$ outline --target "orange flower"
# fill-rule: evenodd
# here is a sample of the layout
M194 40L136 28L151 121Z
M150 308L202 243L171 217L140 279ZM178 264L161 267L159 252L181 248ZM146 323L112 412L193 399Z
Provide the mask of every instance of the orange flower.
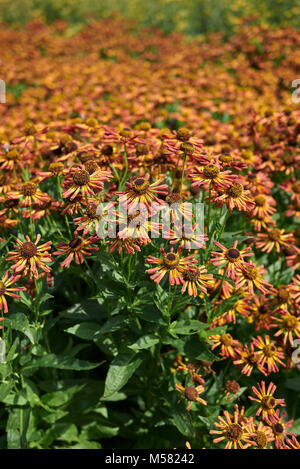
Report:
M189 386L185 387L179 384L176 384L176 390L179 392L184 395L188 402L187 406L187 410L190 410L191 406L193 402L197 402L202 404L207 406L207 402L198 395L202 394L204 391L204 387L205 386L201 385L195 387L193 386Z
M57 244L58 251L56 251L52 254L57 255L67 254L66 258L61 264L62 269L69 266L73 259L74 256L76 264L80 264L84 262L84 256L91 256L93 252L99 251L97 250L100 248L91 246L99 240L98 236L91 236L86 239L84 235L81 239L77 234L69 243L62 242Z
M285 363L281 360L284 356L283 352L277 347L273 341L270 341L270 337L267 335L263 338L259 336L257 338L253 338L253 344L259 349L257 353L258 357L258 363L262 366L267 365L268 373L275 372L279 371L277 364L278 363L285 367Z
M207 287L213 286L214 280L212 274L207 274L207 271L204 266L200 266L196 267L187 268L183 273L183 279L184 281L181 293L184 293L187 289L187 291L190 296L197 297L198 293L198 288L202 293L207 294Z
M200 187L203 185L208 186L218 190L225 189L231 184L232 180L231 171L227 170L228 171L222 171L220 167L216 164L209 163L204 166L200 167L201 168L196 167L194 172L189 175L192 181L191 188Z
M63 197L72 200L80 194L84 196L84 197L91 196L102 190L104 181L108 181L111 176L110 172L100 170L96 171L91 174L85 169L73 168L70 173L65 179L64 184L65 189L63 193Z
M213 424L220 430L210 430L210 433L220 435L212 441L215 443L218 443L224 440L228 440L226 444L225 449L232 449L232 445L234 449L247 449L250 445L250 433L249 435L251 420L244 417L240 419L240 415L238 407L236 405L233 417L226 409L224 412L224 416L218 416L218 421Z
M286 344L288 339L292 346L294 341L294 336L300 339L300 319L286 311L280 318L273 318L277 322L280 328L274 335L275 338L283 333L283 343ZM271 325L275 326L277 325L275 322Z
M277 388L274 383L271 382L266 390L265 380L260 382L262 383L257 383L257 388L254 386L252 386L252 390L256 397L248 396L250 400L257 402L261 405L260 406L256 414L258 417L261 413L263 421L268 417L275 414L275 409L278 405L285 406L285 402L284 399L278 399L273 396Z
M210 340L212 340L214 344L211 348L213 350L220 345L221 345L221 355L224 359L225 358L229 357L236 358L239 350L241 346L238 340L233 339L231 335L228 333L224 333L226 334L218 335L220 334L210 336Z
M8 296L19 299L20 297L19 295L14 292L20 291L24 291L27 289L24 287L11 287L11 285L18 281L21 276L20 275L16 276L14 275L9 278L8 277L8 272L6 272L0 282L0 308L4 313L8 313L8 309L7 302L5 296Z
M242 348L237 350L237 355L238 353L237 359L235 359L233 363L241 368L241 373L247 375L245 376L250 376L254 368L257 369L265 374L264 370L259 363L259 359L258 352L254 351L254 346L251 342L250 347L250 351L246 343Z
M39 205L48 202L49 196L41 191L38 187L36 183L32 181L28 181L18 185L16 190L8 193L7 196L10 199L21 199L21 204L26 207L31 206L35 204Z
M293 237L290 233L285 233L284 229L273 228L273 229L267 231L267 233L257 233L257 241L255 242L256 246L264 252L270 253L274 248L276 248L276 252L280 252L281 247L286 246L293 242Z
M240 211L249 212L253 209L254 204L253 200L249 196L249 191L245 190L242 184L238 182L235 182L226 189L225 193L220 196L216 196L211 200L215 201L218 205L224 201L229 211L232 212L233 209L236 208Z
M160 204L165 203L160 199L156 195L167 195L169 188L166 184L163 184L163 179L162 179L151 184L149 183L149 179L150 175L146 174L145 176L139 176L134 178L130 181L126 182L126 190L123 192L116 192L120 196L119 200L121 204L126 206L129 211L139 210L139 205L145 205L150 213L152 203Z
M150 256L145 261L152 264L158 264L158 267L153 268L146 270L146 273L154 274L150 278L156 282L159 283L165 275L167 273L169 273L169 281L170 285L175 285L184 284L183 274L187 267L198 262L193 255L188 256L184 258L179 257L183 248L182 246L178 248L177 253L174 253L172 247L169 253L166 253L162 247L160 250L163 255L163 259Z
M216 266L222 266L226 265L226 276L232 279L235 279L237 271L245 264L244 259L246 257L255 255L250 252L252 248L248 247L242 250L238 250L237 247L238 241L235 241L233 247L228 249L220 243L214 240L214 244L221 249L221 252L212 251L211 254L214 257L211 259L211 263Z
M46 264L53 261L53 259L50 255L48 251L50 248L52 243L53 242L49 241L39 246L38 245L41 238L41 234L38 234L34 243L30 240L29 236L25 236L26 240L27 241L23 242L17 238L17 245L15 245L16 251L12 251L8 252L7 260L14 260L15 264L10 267L17 274L23 271L23 277L29 273L30 280L33 276L36 280L39 277L38 268L40 268L45 272L50 272L51 268Z
M263 279L262 275L265 271L264 266L257 266L252 263L246 264L248 265L243 265L240 271L238 271L236 281L236 289L243 288L248 288L249 294L254 296L254 286L264 294L271 293L273 290L272 285Z

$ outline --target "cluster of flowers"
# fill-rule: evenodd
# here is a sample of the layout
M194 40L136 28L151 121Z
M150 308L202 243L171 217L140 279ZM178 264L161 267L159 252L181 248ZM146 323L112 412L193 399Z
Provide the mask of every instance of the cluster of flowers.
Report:
M218 350L221 358L230 360L248 377L254 369L265 376L293 366L292 356L294 339L300 338L300 303L299 247L300 229L296 226L300 205L299 163L300 113L289 105L290 96L283 86L279 96L269 91L271 84L288 83L295 77L291 53L300 41L298 33L273 32L253 28L266 47L260 58L243 30L224 46L217 40L208 46L195 41L188 46L175 35L168 37L144 33L143 40L123 41L124 30L115 27L116 34L108 42L107 35L113 25L109 22L94 24L80 32L75 42L64 36L64 25L59 23L49 29L38 22L32 23L26 31L3 37L10 46L10 54L0 57L12 75L6 79L10 84L19 76L40 86L26 88L17 102L7 104L0 127L0 229L4 248L15 238L15 247L7 247L6 266L0 284L0 309L8 313L7 296L18 298L22 290L35 295L36 279L45 278L49 286L59 268L55 263L56 255L61 259L60 268L69 268L71 263L84 264L103 245L107 245L110 252L133 256L148 244L159 254L147 256L145 270L156 284L168 278L170 289L179 286L188 299L208 297L215 312L227 299L237 299L224 313L212 320L210 342L212 350ZM254 391L261 406L263 421L258 424L236 408L233 416L227 410L217 425L229 440L227 447L255 444L263 448L275 440L275 448L300 447L294 437L286 438L288 425L274 408L284 402L273 397L275 387L271 383L266 392L264 382ZM153 207L167 204L172 225L164 248L154 244L148 232L162 233L164 225L151 221L149 215ZM228 332L213 334L215 327L231 326L240 321L251 323L260 334L248 344L235 339ZM242 215L245 239L229 241L226 247L219 241L229 218ZM199 237L193 211L186 208L184 201L204 203L207 209L204 233ZM205 402L199 396L204 390L200 379L198 387L176 387L191 401ZM111 213L116 217L115 235L103 240L99 235L99 227L103 222L109 224ZM45 229L37 233L43 222L47 227L56 226L61 239L53 248ZM263 264L271 259L280 261L280 270L266 280L267 270ZM116 208L118 200L128 207L133 227L126 224L127 219ZM99 54L99 40L105 37L106 50L95 66L95 54ZM78 67L74 70L74 54L81 50L87 54ZM287 269L291 273L289 281L281 286L281 273ZM189 221L189 228L178 233L179 219ZM284 210L278 214L278 194L286 201ZM23 51L23 42L30 43L22 61L16 59ZM255 74L244 74L244 66L255 67ZM215 64L222 54L225 71ZM58 220L65 226L68 237L60 232ZM284 218L291 219L288 230L282 228ZM216 227L215 218L222 219L220 229ZM132 51L139 51L139 57L130 57ZM141 204L147 208L142 214L139 209ZM251 90L245 100L244 89ZM174 107L174 93L179 104ZM189 124L179 125L182 118ZM199 88L204 92L198 100Z
M216 429L209 430L212 435L219 435L212 442L219 443L227 439L225 449L245 449L251 447L259 449L299 449L300 447L295 434L289 431L293 424L293 420L285 421L286 412L280 413L279 407L285 406L285 400L276 398L274 394L277 388L271 381L266 389L266 381L262 381L255 386L251 386L254 396L248 396L251 401L257 403L257 407L256 417L250 417L245 415L245 405L240 408L238 404L234 404L234 413L232 414L225 410L223 415L218 417L218 422L215 422ZM185 373L186 382L185 386L176 383L176 390L181 394L181 398L187 403L186 409L190 410L196 403L206 406L207 401L200 397L205 391L205 376L214 373L209 362L201 362L198 369L193 363L185 363L182 357L179 354L172 370L175 373ZM241 389L239 383L235 380L226 380L221 397L229 402L239 396ZM201 374L200 369L203 370L204 375Z

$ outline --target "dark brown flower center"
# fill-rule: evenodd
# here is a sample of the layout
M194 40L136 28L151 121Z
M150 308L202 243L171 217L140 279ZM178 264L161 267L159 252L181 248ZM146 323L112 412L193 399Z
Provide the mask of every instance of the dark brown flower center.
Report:
M69 247L74 250L80 246L81 244L81 239L79 238L75 238L69 243Z
M237 261L240 257L240 253L237 249L233 248L230 248L227 252L227 257L229 261L233 262Z
M255 280L256 279L258 275L258 271L256 267L248 267L244 273L244 275L247 279L251 280Z
M284 432L284 428L282 424L278 423L277 422L274 426L275 432L278 434L282 434Z
M258 312L261 316L262 315L268 314L268 310L266 306L264 305L260 305L258 308Z
M272 356L273 358L276 353L276 347L272 344L268 344L264 346L263 351L265 356L271 358Z
M264 432L258 431L256 434L255 439L257 444L259 448L265 448L268 443L268 439Z
M195 401L197 399L198 395L198 393L194 386L190 386L185 389L185 394L186 398L190 401Z
M37 131L35 125L31 122L26 122L24 126L24 131L25 135L30 136L30 135L34 135L36 132Z
M224 163L228 163L232 161L233 159L234 158L230 155L228 155L224 154L219 156L219 160Z
M170 205L174 204L175 203L181 203L182 199L179 193L170 193L166 198L166 202Z
M6 158L7 160L11 160L14 161L18 159L19 155L19 152L18 154L17 150L14 149L12 150L8 152L7 151Z
M136 147L136 152L137 156L146 155L147 155L149 151L147 145L145 144L137 144Z
M300 193L300 181L296 181L298 182L295 182L292 186L293 191L296 193Z
M203 175L204 173L205 178L209 179L213 179L217 177L219 175L220 171L220 170L216 165L210 164L206 166L205 166L203 170Z
M135 192L139 193L140 194L146 193L149 187L149 183L148 182L145 178L139 177L132 182L132 186Z
M197 281L200 277L200 273L199 269L195 268L197 269L189 269L184 271L183 276L184 280L187 281L192 281L190 282Z
M294 163L294 159L293 155L285 155L283 158L284 162L286 165L290 165Z
M249 365L254 366L255 366L258 360L257 354L256 356L254 352L253 352L249 353L249 354L245 356L245 360Z
M97 204L91 203L87 206L86 210L86 214L87 214L89 218L93 219L97 218L97 212L96 214L97 208Z
M187 154L188 155L192 155L194 151L194 145L190 142L183 142L180 146L180 150Z
M236 394L239 391L240 387L239 383L237 381L233 380L229 380L225 383L225 387L226 391L227 391L232 394Z
M131 129L127 128L125 128L120 131L120 135L125 138L131 138L133 137L133 133Z
M89 173L85 170L77 170L73 176L73 180L75 184L79 186L83 186L87 184L89 182L90 178L90 177Z
M179 262L179 257L177 254L171 253L169 253L164 256L164 262L165 266L169 268L170 269L174 269L178 266Z
M35 195L36 191L37 191L37 187L35 183L31 182L27 182L23 184L21 190L24 196L31 196Z
M234 198L240 197L243 193L244 188L243 188L242 184L238 183L235 183L229 188L228 193L229 195Z
M261 402L262 407L267 410L273 409L275 408L277 404L276 399L272 396L264 396Z
M101 152L104 156L111 156L113 153L113 147L110 145L107 144L102 147Z
M282 303L284 303L288 301L290 297L290 293L285 286L278 288L278 294L277 292L278 300Z
M243 431L242 427L238 424L230 424L228 428L227 435L228 439L233 440L231 441L236 441L241 439L243 435Z
M24 258L28 259L33 257L38 253L37 248L35 244L31 242L25 242L21 247L20 251L23 258Z
M270 231L269 230L268 236L270 240L275 241L280 241L281 235L280 230L278 229L274 229Z
M191 135L190 131L186 128L182 127L183 128L179 128L177 132L177 138L182 141L188 141Z
M297 329L298 325L298 319L295 317L291 315L284 320L284 325L287 330L291 331Z

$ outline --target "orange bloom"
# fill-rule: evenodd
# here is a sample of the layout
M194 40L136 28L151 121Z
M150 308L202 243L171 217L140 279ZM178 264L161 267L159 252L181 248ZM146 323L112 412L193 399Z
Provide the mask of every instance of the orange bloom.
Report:
M8 252L7 260L14 260L15 264L10 267L17 274L23 271L23 277L29 273L30 280L33 276L36 280L39 277L38 268L40 268L45 272L50 272L51 268L46 264L53 261L53 259L50 255L48 251L50 248L52 243L53 242L49 241L39 246L38 245L41 238L41 234L38 234L34 243L30 240L29 236L25 236L26 240L27 241L23 242L17 238L17 245L15 245L16 251L12 251Z
M252 390L256 397L248 396L250 400L258 402L260 406L256 414L258 417L261 413L263 421L268 417L275 414L275 409L278 405L285 406L285 402L284 399L278 399L274 397L274 393L277 387L271 382L266 390L265 380L260 382L262 383L257 383L257 388L254 386L252 386Z
M91 256L93 252L98 251L99 248L90 245L95 243L99 240L98 236L91 236L87 238L84 236L81 238L77 236L68 243L63 242L57 244L58 251L56 251L52 254L57 255L67 254L66 258L61 264L62 269L69 266L75 256L75 264L80 264L84 262L84 256Z
M24 287L11 287L11 285L18 281L21 276L20 275L16 276L14 275L9 278L8 277L8 272L6 272L0 282L0 308L4 313L8 313L8 309L7 302L5 296L8 296L19 299L20 297L19 295L14 292L20 291L24 291L27 289Z
M184 284L183 274L187 267L198 262L193 255L188 256L184 258L179 257L184 247L180 246L175 254L172 247L169 253L166 253L162 247L160 250L163 255L163 259L150 256L145 261L152 264L158 264L158 267L153 268L146 270L147 273L154 274L149 277L157 283L159 283L165 275L167 273L169 273L169 281L170 285L175 285Z

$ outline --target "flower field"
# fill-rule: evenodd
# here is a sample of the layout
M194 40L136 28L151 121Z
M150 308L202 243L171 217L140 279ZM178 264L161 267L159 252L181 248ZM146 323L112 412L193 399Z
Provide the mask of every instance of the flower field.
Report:
M48 24L35 19L22 26L2 25L0 69L6 88L5 102L0 103L0 305L1 312L0 369L0 448L56 449L60 448L109 449L248 449L300 449L300 411L298 403L300 388L300 224L300 109L292 83L300 73L300 32L293 27L278 28L241 21L234 34L225 39L222 32L193 38L148 27L137 30L133 21L110 18L90 22L77 30L61 19Z

